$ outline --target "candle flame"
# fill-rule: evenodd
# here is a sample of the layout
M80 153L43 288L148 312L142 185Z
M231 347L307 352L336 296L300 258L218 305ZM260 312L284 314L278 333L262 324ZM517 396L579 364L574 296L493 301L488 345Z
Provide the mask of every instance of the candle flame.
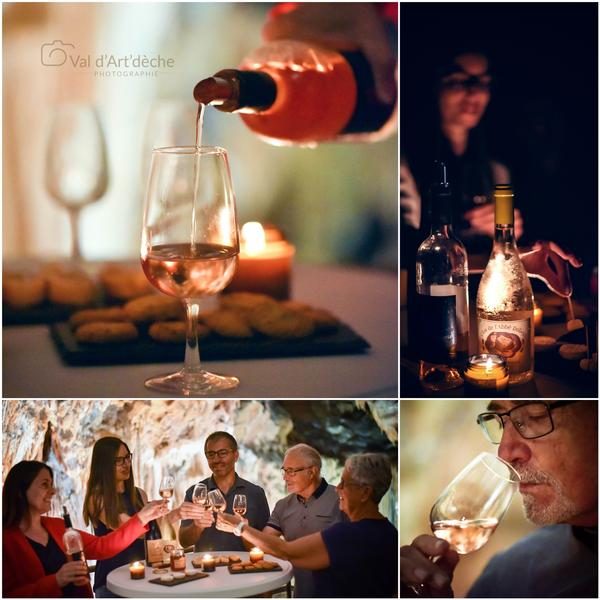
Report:
M132 565L132 567L140 567L142 566L141 562L137 561L135 561Z
M212 555L208 554L206 554L203 556L203 560L208 560L212 559Z
M260 223L256 222L247 222L242 226L241 233L242 243L244 252L249 255L254 255L258 254L266 248L266 238L264 229Z
M485 366L486 373L490 373L491 371L493 366L493 362L491 357L488 357L486 361Z

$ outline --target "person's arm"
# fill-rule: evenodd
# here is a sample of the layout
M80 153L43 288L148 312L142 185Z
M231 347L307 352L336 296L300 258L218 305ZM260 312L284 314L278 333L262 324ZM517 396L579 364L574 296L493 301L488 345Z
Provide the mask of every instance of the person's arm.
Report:
M312 570L324 569L330 566L330 557L320 532L315 533L289 542L275 536L264 533L246 525L242 532L242 537L254 546L258 546L265 552L289 561L296 567ZM220 513L217 518L217 528L223 531L232 532L242 519L236 515L229 515Z
M212 511L208 510L201 506L186 500L182 504L177 510L179 517L182 521L178 535L179 541L182 547L194 546L206 528L210 528L214 522Z

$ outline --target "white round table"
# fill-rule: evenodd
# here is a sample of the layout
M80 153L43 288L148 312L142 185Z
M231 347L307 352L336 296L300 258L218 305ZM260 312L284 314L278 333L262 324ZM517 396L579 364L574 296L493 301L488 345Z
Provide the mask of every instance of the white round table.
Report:
M279 563L283 571L231 575L226 566L216 567L214 572L208 573L208 577L194 580L174 586L168 586L151 583L148 580L161 576L152 573L152 567L146 567L145 579L137 580L130 579L129 565L125 565L110 572L107 578L107 586L110 591L123 597L152 597L156 598L195 597L229 598L253 596L285 586L292 579L293 571L291 563L274 557L270 555L265 555L265 559ZM202 572L192 566L192 559L197 556L203 556L205 552L186 554L186 567L191 573ZM228 551L210 552L214 556L235 554L243 560L248 560L248 552Z

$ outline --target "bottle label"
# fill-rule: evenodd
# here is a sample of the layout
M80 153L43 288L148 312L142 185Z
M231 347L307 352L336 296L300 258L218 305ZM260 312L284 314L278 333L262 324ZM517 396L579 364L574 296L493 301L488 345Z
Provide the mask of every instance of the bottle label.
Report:
M479 348L483 352L502 356L507 362L511 374L529 370L531 362L531 319L525 319L510 321L501 321L482 319L478 319Z
M456 310L456 296L433 296L418 294L418 328L420 332L418 343L419 347L419 357L431 363L448 364L450 360L456 358L458 341Z

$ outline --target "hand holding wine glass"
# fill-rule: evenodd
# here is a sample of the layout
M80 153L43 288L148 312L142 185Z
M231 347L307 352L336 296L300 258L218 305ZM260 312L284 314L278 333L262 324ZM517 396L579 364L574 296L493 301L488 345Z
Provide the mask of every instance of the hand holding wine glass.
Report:
M100 199L106 191L108 184L108 169L104 136L97 112L93 106L81 104L65 104L59 106L54 110L46 154L46 188L54 199L69 212L71 231L71 259L75 261L82 260L78 224L80 211L83 207Z
M141 251L142 266L148 280L161 292L181 299L185 306L187 315L186 345L184 367L175 373L149 379L145 382L147 387L171 394L190 396L208 395L235 387L240 383L237 378L209 373L201 368L197 332L200 299L220 292L232 279L236 267L239 244L234 197L226 150L214 147L175 147L154 149L153 153L144 211Z

